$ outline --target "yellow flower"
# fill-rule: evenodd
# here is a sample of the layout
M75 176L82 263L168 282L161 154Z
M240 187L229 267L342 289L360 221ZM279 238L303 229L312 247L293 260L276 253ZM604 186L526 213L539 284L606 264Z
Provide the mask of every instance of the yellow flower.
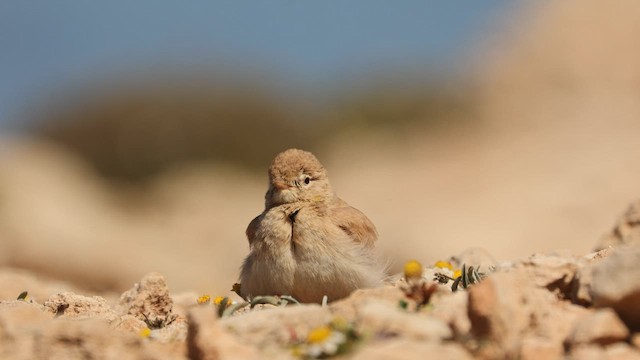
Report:
M421 263L416 260L411 260L407 262L406 262L404 266L404 273L405 279L415 279L420 278L422 277L422 273L423 271Z
M209 303L210 299L210 296L208 295L202 295L197 299L197 303L200 304L205 304Z
M147 327L144 328L139 331L139 336L144 338L148 338L151 334L151 330Z
M455 279L459 278L462 274L461 270L460 269L456 269L454 272L453 278Z
M347 337L343 332L332 329L328 324L313 330L307 335L306 343L301 345L300 352L310 358L317 358L335 355L339 350L341 345L347 341Z
M319 343L325 341L330 336L332 332L329 326L323 326L313 330L308 334L307 338L307 342L310 343Z
M445 269L453 270L453 267L451 263L446 261L445 261L440 260L435 263L434 267Z
M213 301L215 305L221 305L223 301L225 298L221 296L217 296Z

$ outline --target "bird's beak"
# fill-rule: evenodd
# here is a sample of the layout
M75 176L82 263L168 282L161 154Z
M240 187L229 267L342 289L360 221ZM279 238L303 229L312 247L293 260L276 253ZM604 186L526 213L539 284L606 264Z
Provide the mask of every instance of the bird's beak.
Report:
M289 189L291 186L289 184L282 182L274 182L273 185L277 190L282 190Z

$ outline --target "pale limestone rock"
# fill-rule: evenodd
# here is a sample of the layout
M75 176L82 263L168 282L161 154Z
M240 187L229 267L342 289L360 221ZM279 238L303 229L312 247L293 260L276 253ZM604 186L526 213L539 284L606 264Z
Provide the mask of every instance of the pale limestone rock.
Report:
M512 271L492 274L481 283L473 286L469 290L469 299L468 312L471 323L471 333L480 341L487 344L480 349L480 356L485 358L502 357L518 357L522 344L522 339L529 335L534 335L555 343L562 343L571 329L571 324L588 310L559 300L554 294L533 284L529 275L526 271Z

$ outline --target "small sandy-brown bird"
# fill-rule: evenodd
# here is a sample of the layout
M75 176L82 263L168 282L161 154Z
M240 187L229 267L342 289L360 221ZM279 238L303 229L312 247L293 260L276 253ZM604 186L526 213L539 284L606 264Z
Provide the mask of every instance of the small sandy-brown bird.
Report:
M250 253L244 261L240 274L241 294L246 298L261 295L290 295L302 302L320 302L325 294L330 302L347 296L355 289L379 286L385 272L372 251L378 234L373 224L363 213L352 207L335 195L330 185L326 170L312 153L296 149L289 149L277 155L269 169L269 187L265 197L265 210L251 221L246 231L250 246Z

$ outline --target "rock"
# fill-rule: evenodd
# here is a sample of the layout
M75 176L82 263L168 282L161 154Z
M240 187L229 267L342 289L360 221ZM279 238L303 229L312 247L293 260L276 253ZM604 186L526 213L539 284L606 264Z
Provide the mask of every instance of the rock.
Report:
M150 338L162 343L177 342L182 342L186 340L188 331L188 323L185 317L177 316L171 323L163 327L151 330Z
M387 302L393 305L397 305L400 300L407 300L404 294L397 286L385 286L377 288L365 289L359 289L355 291L348 297L331 303L330 306L331 312L335 315L340 316L350 321L354 321L358 310L364 301L371 298ZM398 284L403 283L399 279L395 281Z
M47 320L53 318L53 315L45 309L42 305L31 302L16 300L9 301L0 301L0 323L5 330L9 330L17 326L31 326Z
M580 346L575 348L571 350L569 358L571 359L590 360L601 360L606 359L605 351L602 347L593 345L586 346Z
M328 324L333 317L328 307L322 307L316 304L304 304L284 307L267 308L263 310L253 311L219 320L222 327L240 338L244 343L253 344L261 349L272 344L283 345L289 345L293 341L306 338L311 330Z
M137 283L129 290L121 295L119 303L119 312L123 314L130 314L143 321L152 329L161 328L175 320L176 315L172 313L173 302L170 296L168 287L164 278L160 273L149 273L143 277L141 281Z
M21 360L98 358L103 359L183 359L178 352L161 351L153 344L145 341L138 335L129 334L112 329L105 320L104 312L100 302L92 298L67 293L51 296L48 306L22 301L0 302L0 358ZM59 304L69 304L64 315L55 317L51 309Z
M629 336L629 331L613 310L608 308L597 310L587 315L575 322L573 329L569 337L567 338L566 343L569 347L588 344L607 345L626 340Z
M617 343L606 347L594 346L596 345L580 346L571 350L569 358L571 359L590 360L640 360L640 352L629 345L625 343Z
M187 341L188 345L188 354L190 359L199 360L238 359L256 359L260 358L259 354L256 348L250 345L241 343L237 338L227 331L224 330L219 321L217 315L211 307L195 307L190 309L188 314L189 328Z
M374 300L370 300L362 304L358 312L357 320L365 330L383 336L400 336L413 339L438 341L452 338L452 331L445 323L437 318L422 312L408 312L400 308L397 304L391 305L386 302Z
M549 290L555 292L565 298L569 298L572 289L572 285L578 266L578 262L573 256L552 254L548 255L534 254L527 259L515 264L515 269L521 269L527 272L531 280L538 286Z
M502 272L492 274L482 282L469 288L468 315L471 322L471 332L476 340L484 344L482 348L478 349L478 356L485 358L491 358L518 357L522 345L522 339L529 335L534 335L560 345L571 329L571 324L579 317L587 312L584 308L565 302L559 301L555 295L548 291L540 288L533 283L527 271L515 270L510 272Z
M640 333L636 333L631 336L631 344L638 350L640 350Z
M32 352L34 346L34 339L30 336L25 336L25 329L39 329L42 323L48 321L53 317L49 312L45 312L41 305L22 301L0 301L0 359L28 359Z
M594 267L593 274L593 279L591 287L591 294L594 306L599 307L610 307L614 309L622 320L632 331L636 331L640 330L640 311L637 310L640 303L640 246L626 246L617 248L610 256Z
M458 359L463 360L472 358L471 354L466 351L462 346L454 343L445 343L425 342L413 339L399 338L394 339L388 339L372 343L356 352L351 359L356 360L385 360L424 359L432 358L443 359Z
M132 315L127 315L122 316L112 325L115 329L134 334L139 335L143 330L148 328L146 323Z
M593 302L591 295L591 289L593 277L593 271L596 265L598 264L606 258L613 252L613 248L607 248L593 253L588 254L581 258L579 262L579 266L573 282L570 296L570 300L575 303L584 306L591 306Z
M606 358L613 360L640 360L640 351L625 343L617 343L607 347L605 349Z
M465 290L453 293L449 293L447 296L443 295L435 296L432 301L431 314L435 317L446 323L453 332L454 336L462 336L468 334L471 328L471 324L467 314L468 300L468 294Z
M519 359L524 360L552 360L562 358L564 351L563 344L552 341L551 339L534 336L528 336L522 339Z
M109 307L105 299L99 296L87 297L69 292L66 292L53 295L43 303L48 312L54 313L56 317L64 317L78 319L95 318L97 317L106 320L107 323L112 323L118 318L117 314Z
M95 319L87 319L80 321L69 319L56 319L43 324L40 332L34 332L29 334L37 339L32 350L33 357L30 359L49 359L53 360L78 359L90 359L95 358L132 360L153 358L158 359L169 359L177 357L159 350L144 341L141 337L124 334L112 329L102 321Z
M616 247L624 245L633 245L640 246L640 200L637 200L632 203L621 217L617 221L612 231L601 239L599 243L595 246L594 250L601 250L611 246Z

